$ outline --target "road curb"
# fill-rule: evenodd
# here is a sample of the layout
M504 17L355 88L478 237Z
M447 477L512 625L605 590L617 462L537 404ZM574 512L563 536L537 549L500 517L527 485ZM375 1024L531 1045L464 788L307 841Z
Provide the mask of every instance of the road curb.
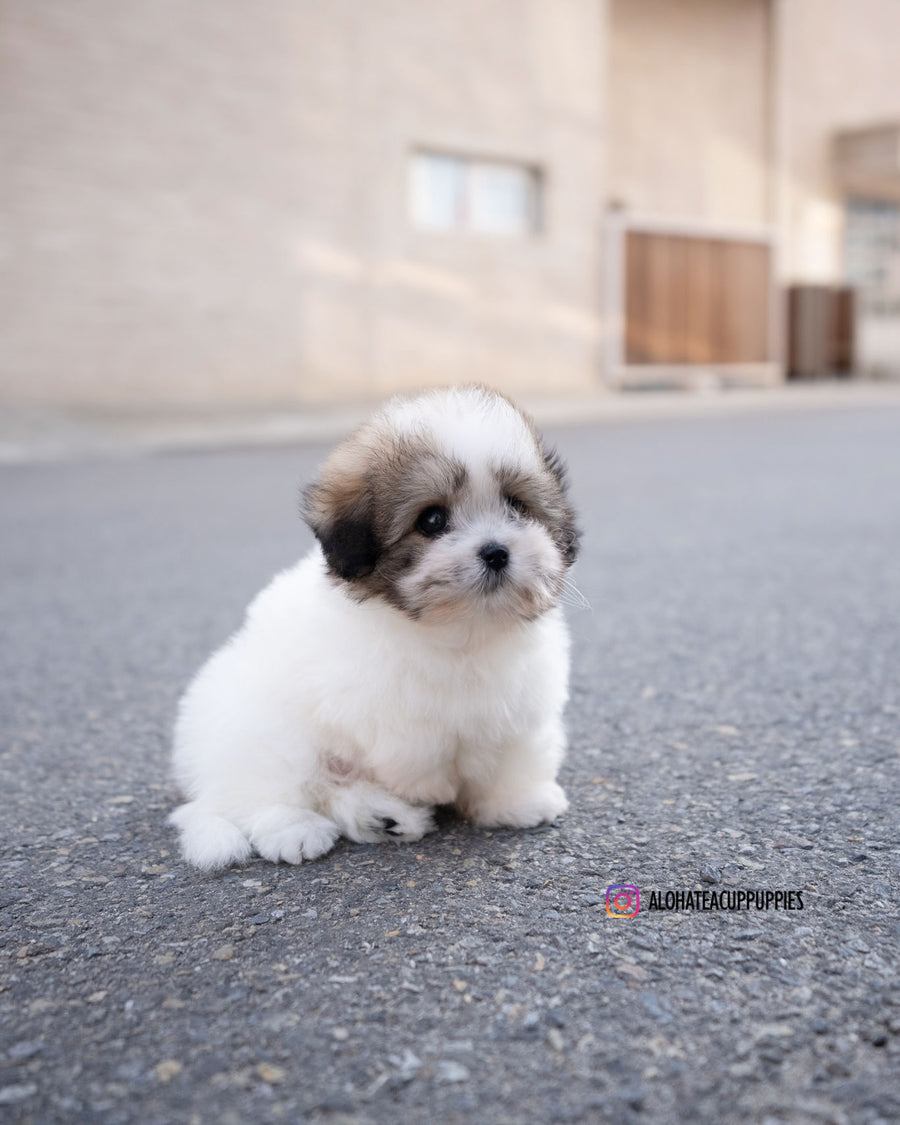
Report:
M0 427L0 464L9 465L140 456L146 454L331 442L353 429L373 410L373 402L359 402L335 407L275 410L251 413L206 413L123 415L108 413L70 413L6 407ZM543 426L708 418L749 414L900 407L900 383L874 383L853 381L787 385L771 388L698 391L602 392L578 396L521 395L518 402Z

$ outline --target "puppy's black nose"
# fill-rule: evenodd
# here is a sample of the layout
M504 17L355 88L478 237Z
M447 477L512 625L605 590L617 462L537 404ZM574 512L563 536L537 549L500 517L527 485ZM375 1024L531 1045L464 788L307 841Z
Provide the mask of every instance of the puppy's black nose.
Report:
M500 572L507 566L509 559L509 552L505 547L495 542L490 542L482 547L479 553L486 566L491 570L496 572Z

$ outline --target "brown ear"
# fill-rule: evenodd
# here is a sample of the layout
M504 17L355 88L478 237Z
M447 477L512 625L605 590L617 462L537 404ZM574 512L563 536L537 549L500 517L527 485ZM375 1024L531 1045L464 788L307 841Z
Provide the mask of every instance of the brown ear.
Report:
M542 442L541 451L546 468L555 482L559 493L559 499L553 510L554 524L553 535L563 554L568 565L573 564L579 553L581 533L577 525L575 514L568 500L568 471L565 463L555 448L548 446Z
M350 581L367 576L374 570L381 553L381 546L375 533L373 496L361 450L346 443L336 449L323 466L319 479L304 490L301 507L303 516L321 545L330 571L338 577Z

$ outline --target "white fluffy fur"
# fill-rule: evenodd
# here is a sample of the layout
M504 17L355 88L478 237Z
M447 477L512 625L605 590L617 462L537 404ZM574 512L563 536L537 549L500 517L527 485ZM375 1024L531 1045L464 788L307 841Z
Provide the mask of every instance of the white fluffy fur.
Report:
M555 778L566 746L561 714L567 697L568 634L554 595L537 619L493 610L475 595L450 618L416 620L381 598L356 599L348 584L331 576L319 544L298 565L278 575L250 606L244 626L204 665L181 701L175 736L174 763L177 780L189 801L172 814L187 861L207 870L246 860L254 851L269 860L296 863L325 854L341 834L354 841L417 840L432 828L432 805L454 803L478 825L527 827L555 819L568 805ZM550 537L527 521L514 521L491 493L488 466L497 456L541 473L533 437L518 412L501 398L480 392L451 391L389 405L383 416L395 432L415 432L464 462L472 478L470 502L457 537L434 541L433 567L446 569L456 557L462 577L479 544L501 534L511 547L512 580L538 587L561 569Z

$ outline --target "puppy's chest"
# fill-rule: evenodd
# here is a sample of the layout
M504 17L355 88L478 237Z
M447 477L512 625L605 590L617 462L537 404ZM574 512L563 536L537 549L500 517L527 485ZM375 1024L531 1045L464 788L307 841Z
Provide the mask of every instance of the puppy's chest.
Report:
M402 711L401 722L429 727L436 737L454 744L460 740L503 737L505 730L530 721L529 672L525 662L520 660L469 660L461 658L408 666L393 695Z
M363 755L375 779L408 799L430 803L449 803L456 799L461 778L485 768L504 745L532 725L527 694L520 678L481 667L449 662L441 669L419 667L402 679L390 699L383 697L371 727L372 739L362 745Z

